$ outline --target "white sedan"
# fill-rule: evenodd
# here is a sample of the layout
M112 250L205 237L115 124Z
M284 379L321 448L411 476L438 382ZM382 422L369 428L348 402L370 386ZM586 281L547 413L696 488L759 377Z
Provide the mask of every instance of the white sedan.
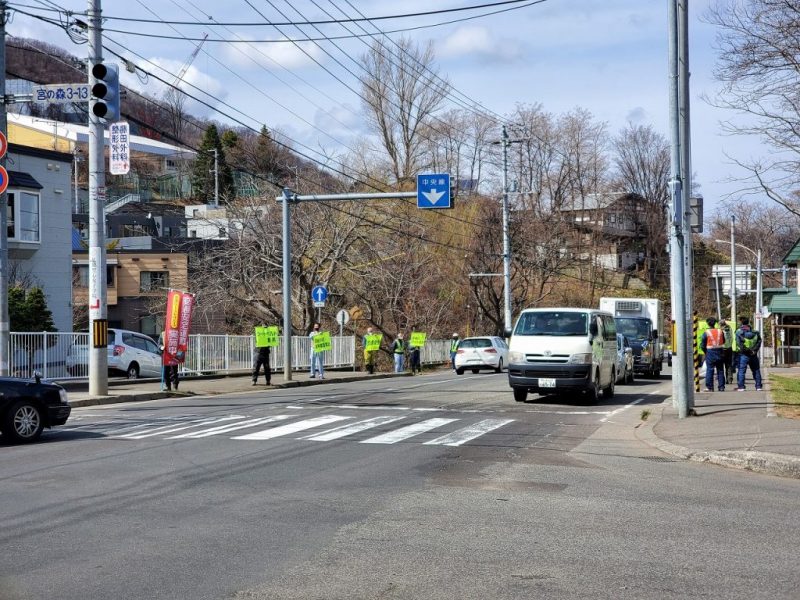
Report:
M455 358L455 366L457 374L461 375L468 369L475 373L482 369L492 369L499 374L508 361L508 346L502 338L495 336L486 336L484 337L471 337L462 339L458 345Z

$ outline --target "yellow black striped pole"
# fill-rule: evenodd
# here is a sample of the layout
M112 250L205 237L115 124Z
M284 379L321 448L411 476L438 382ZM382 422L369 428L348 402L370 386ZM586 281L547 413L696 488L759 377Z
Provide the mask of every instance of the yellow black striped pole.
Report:
M694 374L695 391L700 392L700 378L699 374L700 370L700 356L697 342L698 322L698 316L696 311L693 316L692 338L693 342Z

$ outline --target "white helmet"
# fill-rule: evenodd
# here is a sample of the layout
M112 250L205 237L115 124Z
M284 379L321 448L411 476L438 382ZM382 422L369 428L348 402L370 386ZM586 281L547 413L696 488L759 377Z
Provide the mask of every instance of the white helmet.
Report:
M459 334L456 332L455 331L452 335L452 337L459 337Z

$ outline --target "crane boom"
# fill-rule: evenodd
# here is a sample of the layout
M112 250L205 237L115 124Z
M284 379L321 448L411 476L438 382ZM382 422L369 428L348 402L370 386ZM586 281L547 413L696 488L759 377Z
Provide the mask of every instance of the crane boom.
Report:
M187 60L181 68L172 85L173 87L177 87L180 83L191 65L194 61L197 55L208 37L208 33L205 33L201 41L197 45Z

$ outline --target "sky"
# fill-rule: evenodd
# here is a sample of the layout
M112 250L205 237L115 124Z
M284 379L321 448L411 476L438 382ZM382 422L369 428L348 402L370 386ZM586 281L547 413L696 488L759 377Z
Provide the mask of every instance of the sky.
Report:
M238 44L205 42L183 79L214 96L205 100L227 116L190 100L189 111L226 122L231 116L257 130L262 124L291 138L302 152L319 157L354 147L354 139L366 133L358 90L358 67L350 60L363 54L370 39L343 39L330 42L277 43L264 41L292 37L349 35L342 25L287 27L212 26L217 23L314 20L361 15L375 17L479 5L493 0L225 0L103 0L107 44L137 64L172 82L199 42L183 39L208 37L247 40ZM420 44L433 43L439 73L448 79L461 98L470 98L495 114L508 115L518 103L538 104L557 116L579 107L590 111L598 121L606 122L611 136L629 123L651 125L669 139L668 84L668 0L545 0L509 11L436 27L418 28L519 5L346 25L351 31L420 28L390 37L408 36ZM690 1L690 37L692 168L700 193L704 196L706 219L719 207L719 199L735 195L742 184L732 181L745 175L728 157L751 158L762 152L757 140L725 136L719 123L734 116L709 104L703 97L713 97L719 85L713 80L715 28L701 19L712 0ZM74 44L62 29L16 12L7 28L9 35L42 39L82 56L87 46ZM85 11L88 3L71 0L10 0L11 7L56 19L59 13L47 10L58 7L78 13ZM164 84L125 72L121 80L127 86L156 95L163 94ZM200 22L203 26L122 21L113 17ZM171 39L137 36L134 32L179 37Z

